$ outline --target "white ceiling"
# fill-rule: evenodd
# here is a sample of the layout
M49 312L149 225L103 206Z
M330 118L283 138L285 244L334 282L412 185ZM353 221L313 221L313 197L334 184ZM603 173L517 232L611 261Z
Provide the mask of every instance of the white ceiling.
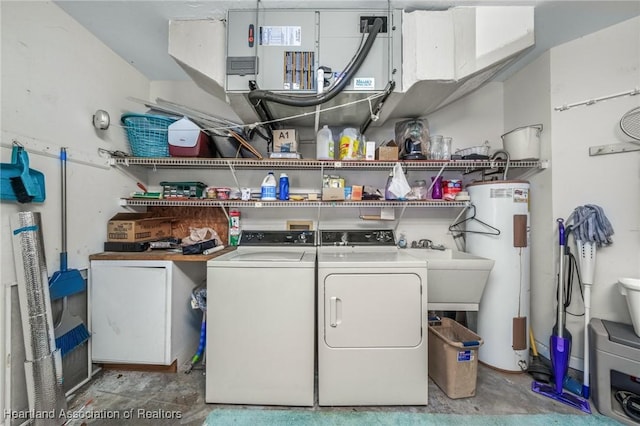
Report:
M556 0L550 1L504 0L482 1L421 1L371 0L367 1L353 0L297 0L173 1L153 1L53 0L64 10L120 56L130 63L151 80L188 80L187 76L168 54L168 24L169 20L191 19L224 18L228 9L283 8L342 8L367 9L394 8L436 10L443 10L453 6L504 5L535 5L535 47L497 78L503 79L530 62L550 48L628 19L640 15L640 0L615 1L611 0L589 1Z

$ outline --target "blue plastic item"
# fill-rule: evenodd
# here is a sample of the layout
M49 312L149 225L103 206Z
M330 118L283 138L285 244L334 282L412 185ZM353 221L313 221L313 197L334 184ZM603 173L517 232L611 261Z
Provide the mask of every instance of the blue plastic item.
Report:
M278 196L279 200L289 200L289 180L288 176L284 173L280 173L279 184L279 192Z
M128 139L130 144L132 155L138 157L169 157L168 126L178 120L176 118L158 115L126 113L121 116L121 120L125 128Z
M22 203L29 202L44 202L46 197L45 182L45 178L43 173L29 168L29 160L27 152L22 146L14 143L12 150L12 156L11 163L6 163L0 164L0 181L1 185L0 192L0 199L12 201L17 201Z

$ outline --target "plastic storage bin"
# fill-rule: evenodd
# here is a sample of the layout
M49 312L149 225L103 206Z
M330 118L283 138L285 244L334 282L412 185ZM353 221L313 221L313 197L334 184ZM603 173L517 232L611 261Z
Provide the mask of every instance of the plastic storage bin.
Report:
M196 125L187 118L183 118L173 123L168 126L168 134L169 154L173 157L211 157L210 143L209 136Z
M475 396L477 379L478 349L484 341L477 335L452 319L443 318L439 321L430 323L429 327L428 360L428 375L443 391L450 398L455 399Z
M133 156L138 157L169 157L168 131L168 126L177 120L174 118L156 115L127 113L122 115L121 120L124 125Z
M203 192L207 186L201 182L170 182L164 181L159 183L163 189L163 198L167 199L174 198L202 198Z

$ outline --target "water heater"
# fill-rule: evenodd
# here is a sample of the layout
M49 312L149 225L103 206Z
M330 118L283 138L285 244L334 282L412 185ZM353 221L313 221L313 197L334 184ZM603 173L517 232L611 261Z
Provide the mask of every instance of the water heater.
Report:
M472 183L467 186L473 208L468 211L466 225L466 251L472 254L494 259L495 263L481 299L477 317L477 334L483 338L484 342L478 353L479 360L487 365L504 371L517 372L527 371L529 360L529 341L528 336L530 305L529 191L529 182L520 180L504 180Z

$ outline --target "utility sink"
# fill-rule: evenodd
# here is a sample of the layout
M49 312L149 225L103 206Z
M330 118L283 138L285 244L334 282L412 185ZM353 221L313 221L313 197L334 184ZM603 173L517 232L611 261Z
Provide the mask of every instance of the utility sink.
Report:
M427 260L427 298L429 310L470 311L477 311L485 287L490 273L494 265L494 260L450 249L441 250L416 248L405 249L410 255Z

